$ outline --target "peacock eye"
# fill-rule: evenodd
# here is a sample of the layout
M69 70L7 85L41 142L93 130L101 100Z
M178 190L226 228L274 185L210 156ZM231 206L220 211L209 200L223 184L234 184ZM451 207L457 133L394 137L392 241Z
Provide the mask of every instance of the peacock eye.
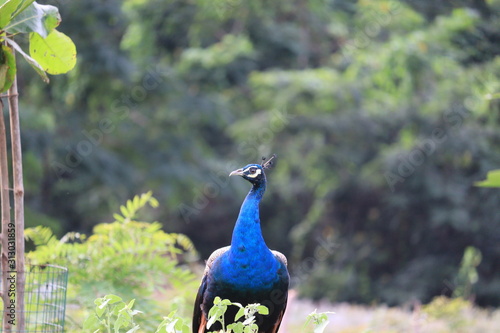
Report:
M249 170L250 174L255 174L256 172L256 168L252 168Z

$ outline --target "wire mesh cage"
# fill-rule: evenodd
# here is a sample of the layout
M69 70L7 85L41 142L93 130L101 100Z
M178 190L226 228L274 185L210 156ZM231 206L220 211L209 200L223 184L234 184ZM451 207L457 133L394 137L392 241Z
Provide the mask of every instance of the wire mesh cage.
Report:
M5 278L2 281L1 285L2 295L6 292L12 295L9 291L14 287L17 293L24 294L24 310L19 313L14 312L3 304L6 300L12 302L12 298L4 298L2 301L2 307L3 311L0 326L0 332L27 332L32 333L45 332L49 333L56 332L64 332L68 272L67 268L53 265L26 266L26 271L22 273L3 272ZM8 279L11 274L16 282L16 288L12 284L8 286L9 280ZM19 281L25 280L24 288L19 287ZM15 320L9 323L14 313ZM19 311L19 305L18 303L15 311ZM21 318L25 318L23 323ZM7 284L3 285L5 280Z

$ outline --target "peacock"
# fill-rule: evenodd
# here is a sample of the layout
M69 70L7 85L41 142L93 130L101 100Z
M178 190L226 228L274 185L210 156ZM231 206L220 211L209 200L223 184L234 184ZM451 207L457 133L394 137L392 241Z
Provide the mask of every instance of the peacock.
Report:
M265 243L261 230L259 212L259 204L266 189L266 177L264 171L272 165L276 156L274 155L262 164L250 164L240 169L231 172L229 176L237 175L242 177L251 183L252 187L242 205L232 235L231 245L219 249L213 252L207 261L206 266L198 292L195 300L193 318L193 333L205 333L211 331L218 331L222 329L219 323L212 325L210 329L206 328L208 313L216 296L239 303L244 306L248 304L259 303L268 307L269 315L256 315L256 321L259 326L259 333L274 333L278 332L287 304L289 280L286 257L279 252L270 250ZM224 319L226 325L233 322L237 309L233 306L229 306Z

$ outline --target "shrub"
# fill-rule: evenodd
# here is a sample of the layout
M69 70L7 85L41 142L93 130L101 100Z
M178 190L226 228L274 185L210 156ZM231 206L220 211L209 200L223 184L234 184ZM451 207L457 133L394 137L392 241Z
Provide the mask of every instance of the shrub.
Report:
M105 294L118 294L129 299L136 299L141 306L158 310L158 306L152 299L152 293L170 285L182 291L180 287L193 280L194 276L191 271L179 263L179 255L183 255L184 261L197 257L192 243L185 235L165 232L161 230L161 224L157 222L150 223L136 220L137 213L146 206L157 207L158 203L150 192L135 197L120 208L121 214L113 214L115 221L111 223L102 223L95 226L91 236L73 232L67 234L60 239L55 237L49 228L39 226L26 230L26 237L34 242L36 249L27 254L27 260L34 264L45 264L50 263L70 267L68 303L76 305L80 308L90 309L95 298Z

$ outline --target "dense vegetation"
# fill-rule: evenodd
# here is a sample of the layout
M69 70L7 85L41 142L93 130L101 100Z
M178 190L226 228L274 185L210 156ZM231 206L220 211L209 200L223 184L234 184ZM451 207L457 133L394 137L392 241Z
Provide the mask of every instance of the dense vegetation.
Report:
M229 171L275 152L281 159L269 176L270 185L262 206L263 229L268 245L290 256L292 276L305 295L338 301L402 303L414 299L426 301L439 294L451 294L460 281L456 280L465 249L472 245L482 253L474 294L480 305L500 305L500 267L498 190L477 188L472 185L500 165L499 100L494 98L500 89L499 1L348 1L344 0L276 2L228 0L208 1L58 1L63 20L59 30L70 36L78 47L78 67L66 77L54 77L50 86L42 86L34 73L19 69L28 225L48 225L58 234L68 231L89 231L97 222L110 219L115 206L136 194L151 190L164 208L150 218L164 222L165 231L187 233L205 259L214 248L227 244L247 184L227 179Z

